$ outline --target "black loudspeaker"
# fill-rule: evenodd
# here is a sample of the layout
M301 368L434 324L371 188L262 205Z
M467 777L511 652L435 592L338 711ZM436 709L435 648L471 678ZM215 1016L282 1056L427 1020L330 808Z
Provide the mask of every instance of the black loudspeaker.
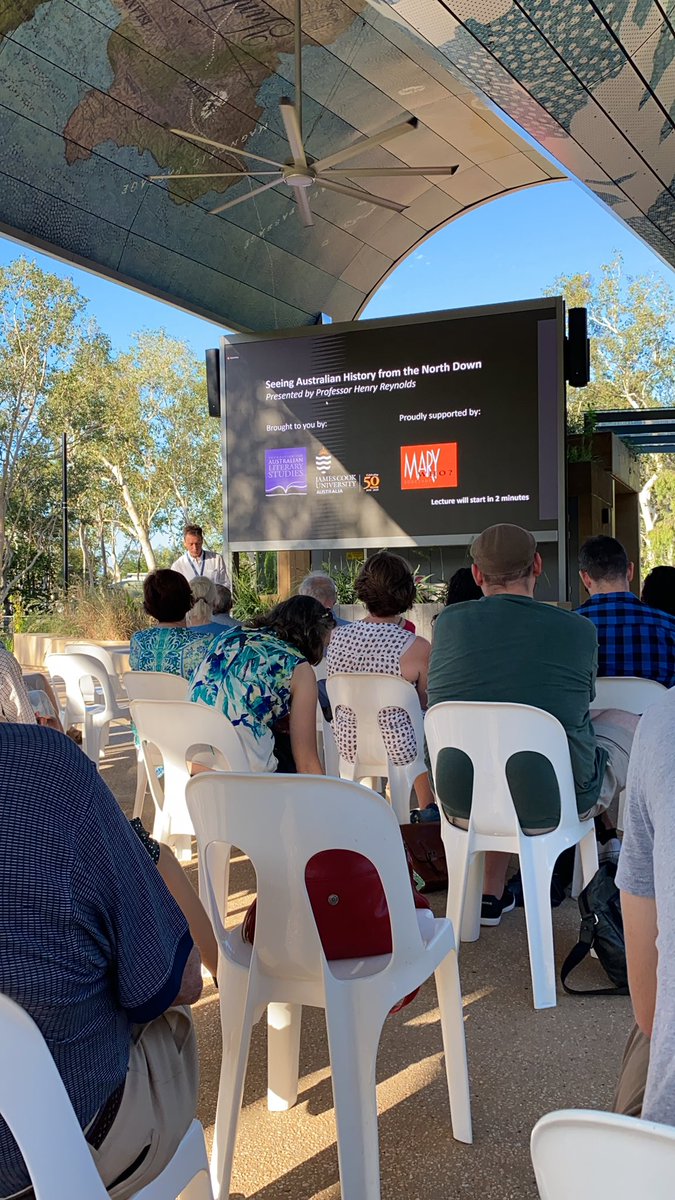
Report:
M206 373L207 391L209 415L216 418L220 418L221 414L220 383L220 349L207 349L205 353L206 361Z
M587 331L587 308L580 307L568 309L568 335L565 341L565 377L571 386L578 388L587 386L590 380L590 344Z

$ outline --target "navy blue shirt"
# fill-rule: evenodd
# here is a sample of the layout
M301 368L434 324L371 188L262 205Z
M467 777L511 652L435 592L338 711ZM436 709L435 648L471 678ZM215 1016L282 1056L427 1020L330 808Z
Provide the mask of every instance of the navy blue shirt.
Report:
M597 630L599 651L598 676L614 677L635 676L654 680L668 687L675 685L675 618L644 604L630 592L614 592L596 595L585 602L576 612L592 621Z
M92 763L68 737L46 727L2 723L0 729L0 990L24 1007L40 1027L62 1077L81 1125L86 1126L127 1074L132 1024L158 1017L176 998L192 943L185 918L168 891L155 866ZM21 1155L4 1122L0 1119L0 1196L8 1196L30 1184Z

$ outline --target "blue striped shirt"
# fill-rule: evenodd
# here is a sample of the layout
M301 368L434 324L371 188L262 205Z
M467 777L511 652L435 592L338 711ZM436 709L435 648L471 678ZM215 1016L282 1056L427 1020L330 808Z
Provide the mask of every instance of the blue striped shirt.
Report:
M47 727L0 723L0 989L24 1007L40 1027L61 1074L81 1125L85 1127L126 1076L132 1024L158 1017L176 998L192 943L185 918L167 890L153 862L92 763L71 740ZM4 1122L0 1120L0 1196L8 1196L29 1184L20 1153Z
M675 618L644 604L630 592L614 592L594 595L576 611L593 622L597 630L599 654L598 676L614 677L633 676L652 679L669 687L675 685Z

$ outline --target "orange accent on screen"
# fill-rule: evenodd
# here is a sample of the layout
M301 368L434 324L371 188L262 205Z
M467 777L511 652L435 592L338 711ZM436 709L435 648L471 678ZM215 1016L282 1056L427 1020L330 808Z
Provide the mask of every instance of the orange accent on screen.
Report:
M434 443L401 447L401 490L454 488L458 486L458 443Z

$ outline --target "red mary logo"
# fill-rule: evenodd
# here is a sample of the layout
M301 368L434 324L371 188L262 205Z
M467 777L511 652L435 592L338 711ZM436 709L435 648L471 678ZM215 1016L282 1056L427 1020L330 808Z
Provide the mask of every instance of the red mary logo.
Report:
M401 490L424 489L440 489L458 486L458 464L457 443L427 444L401 447Z

